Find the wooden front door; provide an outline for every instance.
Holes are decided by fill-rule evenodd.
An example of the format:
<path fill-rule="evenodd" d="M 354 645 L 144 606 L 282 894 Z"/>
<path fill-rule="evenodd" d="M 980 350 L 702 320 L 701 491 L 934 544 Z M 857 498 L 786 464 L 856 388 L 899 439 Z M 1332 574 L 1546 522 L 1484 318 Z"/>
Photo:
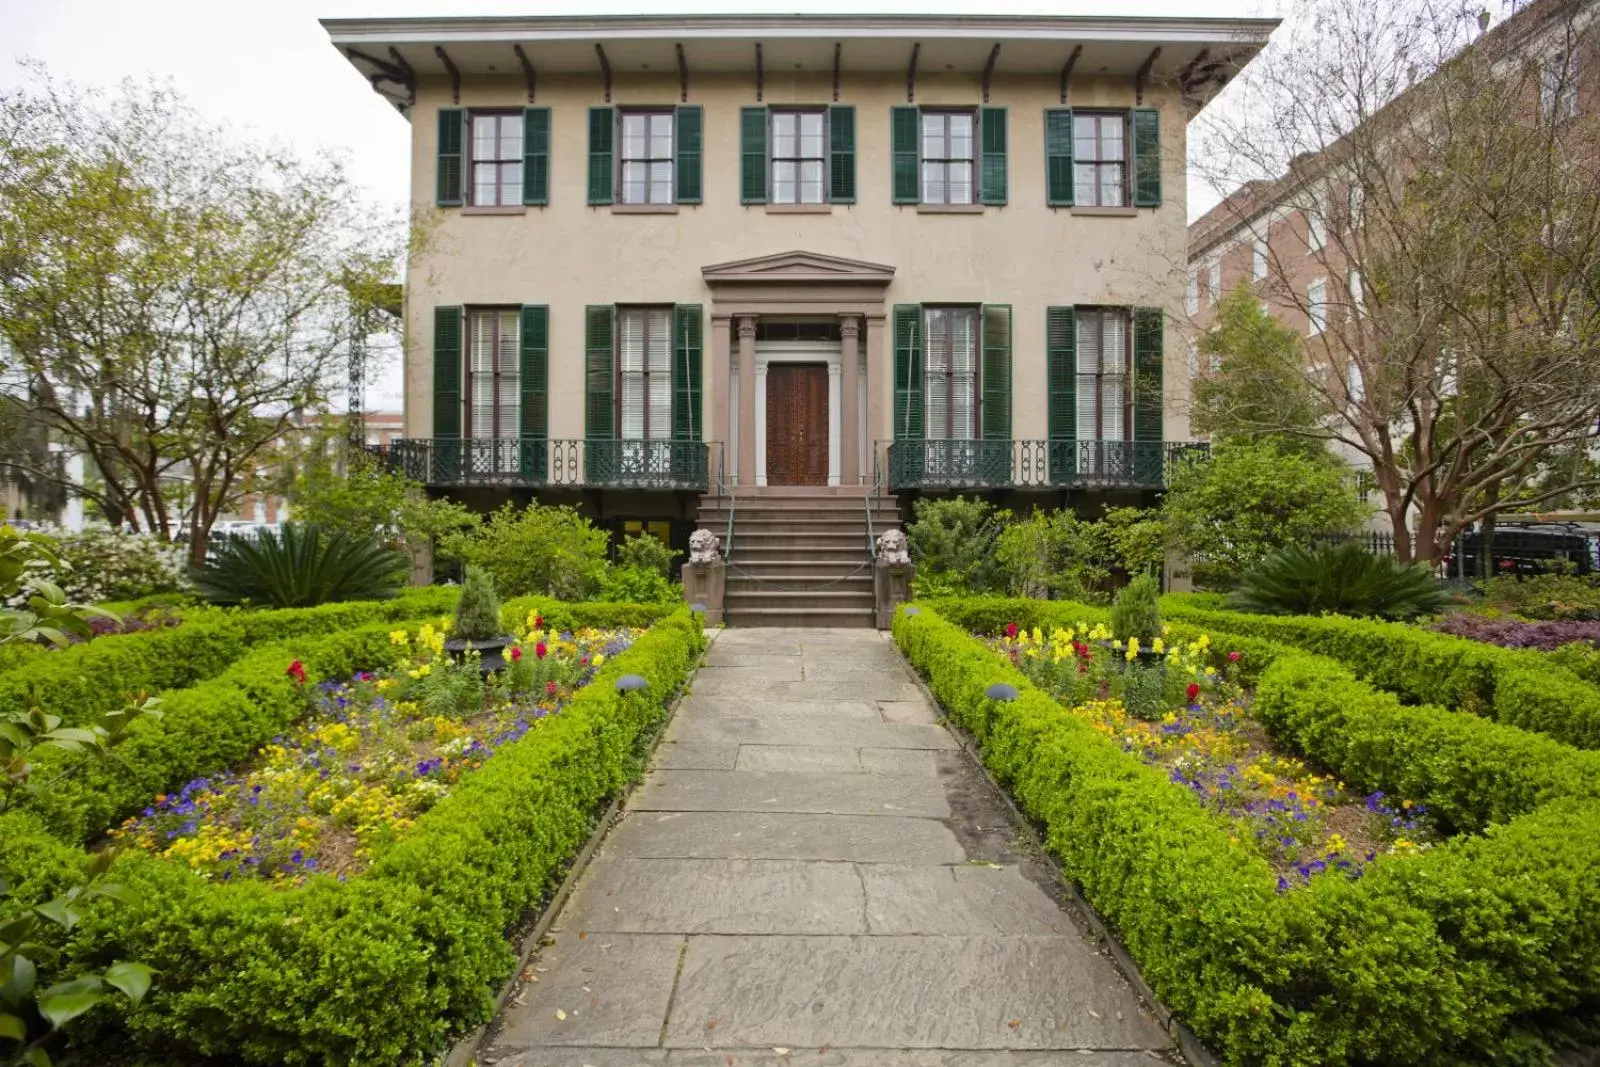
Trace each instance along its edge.
<path fill-rule="evenodd" d="M 768 364 L 766 392 L 766 480 L 768 485 L 826 485 L 828 480 L 828 377 L 826 364 L 776 363 Z"/>

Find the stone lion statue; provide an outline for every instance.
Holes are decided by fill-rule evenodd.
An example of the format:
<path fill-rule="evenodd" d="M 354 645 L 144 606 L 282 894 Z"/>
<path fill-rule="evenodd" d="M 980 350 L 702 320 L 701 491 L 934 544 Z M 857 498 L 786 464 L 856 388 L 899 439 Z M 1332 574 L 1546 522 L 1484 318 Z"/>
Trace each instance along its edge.
<path fill-rule="evenodd" d="M 910 559 L 906 535 L 900 529 L 890 529 L 876 539 L 877 560 L 881 563 L 892 564 L 910 564 Z"/>
<path fill-rule="evenodd" d="M 690 553 L 689 563 L 712 563 L 720 560 L 720 539 L 710 530 L 702 528 L 694 531 L 689 540 Z"/>

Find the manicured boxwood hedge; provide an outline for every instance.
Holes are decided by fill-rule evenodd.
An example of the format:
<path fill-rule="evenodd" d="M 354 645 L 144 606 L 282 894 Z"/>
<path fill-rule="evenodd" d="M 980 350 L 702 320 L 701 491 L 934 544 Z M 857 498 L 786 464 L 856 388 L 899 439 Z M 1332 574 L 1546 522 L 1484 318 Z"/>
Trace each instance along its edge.
<path fill-rule="evenodd" d="M 1413 782 L 1464 828 L 1507 816 L 1510 820 L 1410 855 L 1381 857 L 1358 880 L 1323 878 L 1280 897 L 1268 864 L 1230 838 L 1230 827 L 1161 774 L 1062 709 L 966 630 L 1093 620 L 1093 608 L 1042 604 L 1029 619 L 1018 610 L 1028 602 L 945 602 L 945 608 L 969 608 L 959 627 L 925 603 L 917 615 L 896 614 L 895 638 L 953 718 L 980 740 L 986 765 L 1043 828 L 1064 869 L 1119 934 L 1159 996 L 1232 1064 L 1459 1064 L 1519 1055 L 1518 1063 L 1538 1063 L 1537 1023 L 1600 998 L 1600 800 L 1588 795 L 1589 755 L 1521 732 L 1440 709 L 1405 709 L 1329 661 L 1258 641 L 1250 652 L 1288 741 L 1327 756 L 1356 788 L 1383 788 L 1362 773 L 1393 783 Z M 1550 759 L 1547 771 L 1500 769 L 1476 779 L 1462 764 L 1475 740 L 1511 759 Z M 1387 759 L 1380 751 L 1420 725 L 1432 728 L 1433 749 L 1400 747 Z M 984 689 L 997 680 L 1017 686 L 1017 701 L 988 701 Z M 1451 734 L 1450 726 L 1490 732 Z"/>
<path fill-rule="evenodd" d="M 1342 661 L 1366 681 L 1417 703 L 1434 703 L 1469 711 L 1586 749 L 1600 749 L 1600 687 L 1590 684 L 1538 651 L 1503 648 L 1401 624 L 1327 616 L 1260 616 L 1196 606 L 1182 595 L 1163 598 L 1163 616 L 1207 628 L 1289 644 Z"/>
<path fill-rule="evenodd" d="M 275 890 L 259 883 L 212 884 L 148 854 L 124 854 L 110 876 L 139 895 L 140 902 L 100 910 L 78 927 L 64 948 L 64 973 L 114 958 L 141 960 L 157 968 L 157 982 L 144 1004 L 123 1016 L 95 1013 L 77 1041 L 90 1061 L 183 1063 L 209 1056 L 251 1064 L 391 1065 L 421 1063 L 454 1033 L 489 1016 L 492 990 L 515 963 L 508 934 L 550 890 L 588 834 L 600 805 L 641 769 L 640 743 L 662 718 L 668 700 L 684 683 L 705 643 L 699 619 L 680 608 L 605 665 L 562 713 L 502 750 L 418 821 L 413 833 L 378 856 L 368 871 L 343 883 L 320 877 L 297 889 Z M 82 867 L 87 855 L 50 834 L 30 811 L 0 817 L 0 875 L 25 878 L 20 899 L 38 899 Z M 310 682 L 358 669 L 368 635 L 326 638 L 302 649 Z M 646 692 L 622 697 L 613 683 L 628 672 L 648 680 Z"/>

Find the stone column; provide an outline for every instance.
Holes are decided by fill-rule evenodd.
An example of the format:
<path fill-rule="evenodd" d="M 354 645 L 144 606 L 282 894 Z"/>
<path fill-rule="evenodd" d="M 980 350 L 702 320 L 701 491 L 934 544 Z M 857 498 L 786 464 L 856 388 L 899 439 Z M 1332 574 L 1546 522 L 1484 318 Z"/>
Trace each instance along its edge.
<path fill-rule="evenodd" d="M 705 422 L 709 429 L 706 440 L 721 443 L 721 468 L 717 468 L 718 456 L 712 455 L 712 478 L 720 474 L 726 477 L 734 464 L 734 457 L 729 451 L 731 441 L 729 404 L 730 396 L 730 320 L 728 316 L 713 315 L 711 319 L 712 340 L 710 413 Z"/>
<path fill-rule="evenodd" d="M 740 397 L 739 426 L 739 485 L 753 487 L 756 483 L 756 419 L 755 348 L 756 316 L 743 315 L 736 318 L 738 337 Z"/>
<path fill-rule="evenodd" d="M 892 439 L 892 413 L 889 408 L 893 375 L 892 355 L 885 352 L 885 319 L 882 315 L 866 317 L 867 338 L 866 353 L 868 403 L 867 438 L 869 450 L 877 450 L 879 441 Z M 887 456 L 877 456 L 880 462 L 886 463 Z M 874 470 L 869 454 L 868 471 Z M 880 470 L 885 479 L 888 471 Z"/>
<path fill-rule="evenodd" d="M 859 405 L 859 317 L 848 315 L 841 318 L 842 365 L 841 401 L 839 422 L 841 429 L 840 462 L 840 485 L 857 485 L 860 481 L 859 439 L 861 427 Z"/>

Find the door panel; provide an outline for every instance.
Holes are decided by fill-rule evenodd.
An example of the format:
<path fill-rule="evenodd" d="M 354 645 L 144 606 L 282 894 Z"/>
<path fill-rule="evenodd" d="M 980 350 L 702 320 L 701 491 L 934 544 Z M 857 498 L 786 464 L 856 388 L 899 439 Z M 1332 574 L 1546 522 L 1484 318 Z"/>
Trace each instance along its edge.
<path fill-rule="evenodd" d="M 770 363 L 767 370 L 766 455 L 766 479 L 768 485 L 826 485 L 828 478 L 828 373 L 825 364 Z"/>

